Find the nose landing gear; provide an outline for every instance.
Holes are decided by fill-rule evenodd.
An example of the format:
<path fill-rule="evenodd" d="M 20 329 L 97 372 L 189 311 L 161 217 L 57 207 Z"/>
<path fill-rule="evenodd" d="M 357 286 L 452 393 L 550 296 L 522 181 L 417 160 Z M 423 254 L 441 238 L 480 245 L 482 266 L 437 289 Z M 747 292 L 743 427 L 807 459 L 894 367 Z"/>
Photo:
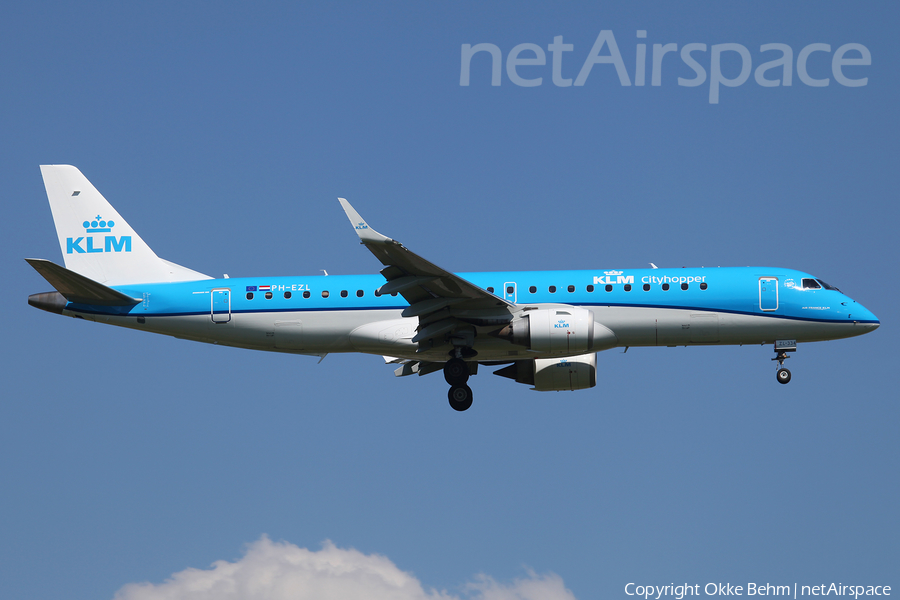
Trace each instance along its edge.
<path fill-rule="evenodd" d="M 778 362 L 778 368 L 776 372 L 776 378 L 779 383 L 786 384 L 791 381 L 791 374 L 790 370 L 784 367 L 784 361 L 789 358 L 787 353 L 796 351 L 796 340 L 776 340 L 774 347 L 777 357 L 770 359 Z"/>
<path fill-rule="evenodd" d="M 791 378 L 791 373 L 789 369 L 782 367 L 777 370 L 776 375 L 777 381 L 782 384 L 786 384 L 790 382 Z"/>

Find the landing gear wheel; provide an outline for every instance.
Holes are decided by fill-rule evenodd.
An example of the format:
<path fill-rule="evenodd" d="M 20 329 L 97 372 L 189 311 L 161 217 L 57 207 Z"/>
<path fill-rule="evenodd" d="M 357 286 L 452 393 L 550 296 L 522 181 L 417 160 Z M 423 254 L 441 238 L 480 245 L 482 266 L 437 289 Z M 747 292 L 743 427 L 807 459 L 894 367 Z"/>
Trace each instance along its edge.
<path fill-rule="evenodd" d="M 781 368 L 777 370 L 776 377 L 778 382 L 782 384 L 786 384 L 790 382 L 791 378 L 791 372 L 786 368 Z"/>
<path fill-rule="evenodd" d="M 464 385 L 456 385 L 451 387 L 448 393 L 448 397 L 450 405 L 454 410 L 462 412 L 471 407 L 473 400 L 472 390 L 467 385 L 463 384 Z"/>
<path fill-rule="evenodd" d="M 460 386 L 465 385 L 469 378 L 469 367 L 461 358 L 452 358 L 445 363 L 444 368 L 445 381 L 452 386 Z"/>

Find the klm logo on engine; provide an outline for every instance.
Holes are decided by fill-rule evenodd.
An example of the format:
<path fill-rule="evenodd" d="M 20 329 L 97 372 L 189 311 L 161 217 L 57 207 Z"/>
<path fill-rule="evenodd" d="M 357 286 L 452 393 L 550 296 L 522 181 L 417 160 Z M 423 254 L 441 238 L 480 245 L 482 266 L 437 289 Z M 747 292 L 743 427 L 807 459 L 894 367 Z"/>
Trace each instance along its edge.
<path fill-rule="evenodd" d="M 121 252 L 132 252 L 132 236 L 122 236 L 118 238 L 114 235 L 97 236 L 93 235 L 86 235 L 81 237 L 74 238 L 68 237 L 66 241 L 66 254 L 82 253 Z M 111 220 L 107 221 L 98 215 L 94 220 L 82 222 L 87 234 L 106 233 L 112 233 L 115 222 Z"/>
<path fill-rule="evenodd" d="M 563 319 L 560 319 L 554 326 L 555 329 L 569 328 L 571 326 L 570 325 L 567 320 Z"/>
<path fill-rule="evenodd" d="M 622 271 L 614 271 L 605 271 L 602 277 L 595 276 L 593 279 L 594 284 L 634 284 L 634 276 L 624 276 Z"/>

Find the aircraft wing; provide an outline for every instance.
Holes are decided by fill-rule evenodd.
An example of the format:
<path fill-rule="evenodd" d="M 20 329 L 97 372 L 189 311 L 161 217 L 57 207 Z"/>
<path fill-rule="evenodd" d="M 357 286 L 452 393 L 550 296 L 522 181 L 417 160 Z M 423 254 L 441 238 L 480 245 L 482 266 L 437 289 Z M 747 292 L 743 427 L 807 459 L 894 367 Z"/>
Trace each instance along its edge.
<path fill-rule="evenodd" d="M 387 281 L 378 291 L 382 294 L 399 293 L 411 304 L 401 313 L 405 317 L 419 317 L 418 334 L 412 339 L 420 344 L 420 351 L 438 346 L 475 325 L 494 324 L 500 325 L 509 321 L 515 305 L 437 266 L 411 251 L 398 242 L 381 234 L 369 227 L 356 210 L 343 198 L 338 199 L 360 238 L 360 242 L 368 248 L 385 267 L 380 271 Z"/>

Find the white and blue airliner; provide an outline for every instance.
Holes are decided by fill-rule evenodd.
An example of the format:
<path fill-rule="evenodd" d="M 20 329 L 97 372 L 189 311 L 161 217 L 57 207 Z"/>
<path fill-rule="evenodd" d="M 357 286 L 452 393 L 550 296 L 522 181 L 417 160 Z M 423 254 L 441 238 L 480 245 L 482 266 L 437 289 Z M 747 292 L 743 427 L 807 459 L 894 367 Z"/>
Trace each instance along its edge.
<path fill-rule="evenodd" d="M 41 169 L 66 267 L 41 259 L 26 259 L 56 290 L 29 296 L 29 305 L 66 316 L 203 342 L 259 350 L 325 357 L 329 353 L 359 352 L 383 356 L 386 362 L 396 364 L 395 376 L 444 372 L 451 407 L 462 412 L 472 405 L 472 391 L 466 382 L 480 367 L 502 367 L 493 372 L 542 391 L 587 389 L 596 385 L 596 352 L 618 347 L 773 344 L 779 383 L 788 384 L 792 375 L 783 362 L 799 343 L 849 338 L 873 331 L 881 324 L 873 313 L 818 277 L 791 269 L 766 267 L 590 270 L 451 273 L 418 256 L 396 241 L 373 230 L 346 200 L 338 199 L 361 241 L 383 265 L 379 275 L 214 278 L 159 258 L 76 167 L 50 164 Z"/>

